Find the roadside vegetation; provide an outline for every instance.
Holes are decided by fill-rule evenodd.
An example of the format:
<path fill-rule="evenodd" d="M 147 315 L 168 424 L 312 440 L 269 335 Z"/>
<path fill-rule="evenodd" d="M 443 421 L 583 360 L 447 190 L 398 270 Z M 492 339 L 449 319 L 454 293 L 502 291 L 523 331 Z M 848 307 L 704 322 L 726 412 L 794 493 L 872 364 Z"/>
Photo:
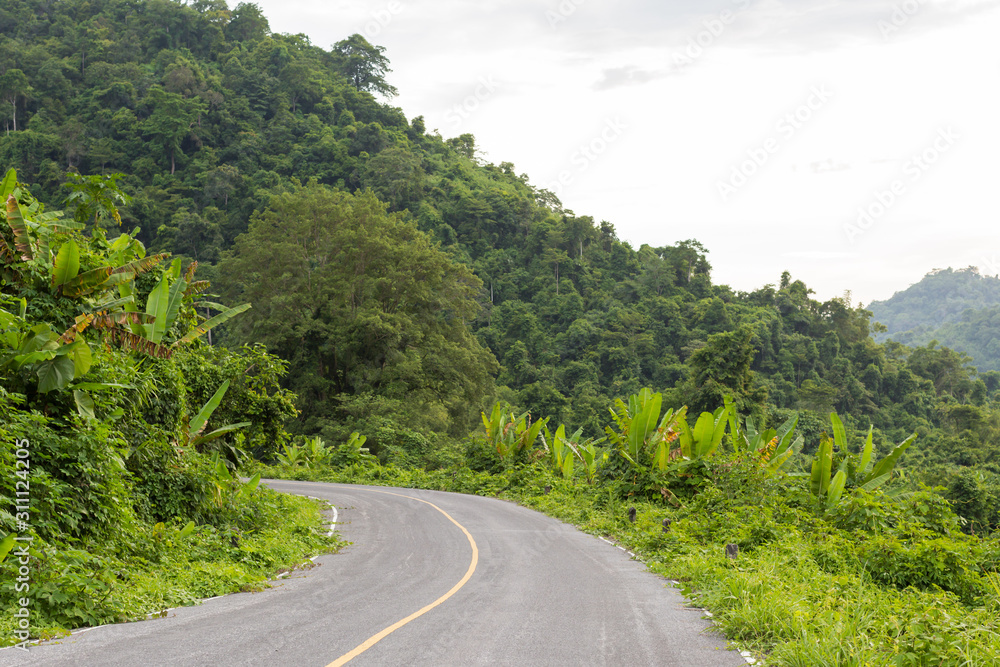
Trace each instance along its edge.
<path fill-rule="evenodd" d="M 73 628 L 145 618 L 147 614 L 229 592 L 261 589 L 273 573 L 302 564 L 309 556 L 338 548 L 339 540 L 328 536 L 320 508 L 312 501 L 277 494 L 259 485 L 259 476 L 241 480 L 239 469 L 252 451 L 265 452 L 283 437 L 282 422 L 294 413 L 292 397 L 277 384 L 285 365 L 259 348 L 247 347 L 230 352 L 205 345 L 200 339 L 215 326 L 247 309 L 222 307 L 205 299 L 208 283 L 191 279 L 194 269 L 162 254 L 148 255 L 134 236 L 91 227 L 34 199 L 11 169 L 0 183 L 0 197 L 5 203 L 5 222 L 0 227 L 0 268 L 4 283 L 0 299 L 0 578 L 0 646 L 55 636 Z M 77 219 L 88 205 L 101 204 L 86 196 L 77 199 Z M 14 612 L 23 606 L 30 612 L 27 632 Z"/>
<path fill-rule="evenodd" d="M 433 489 L 508 498 L 626 546 L 655 572 L 673 581 L 693 603 L 710 611 L 715 623 L 738 648 L 749 650 L 766 665 L 892 665 L 897 666 L 988 665 L 1000 662 L 1000 540 L 966 534 L 961 519 L 938 489 L 901 484 L 895 466 L 916 440 L 915 434 L 899 443 L 875 442 L 871 430 L 852 432 L 834 412 L 810 454 L 803 454 L 804 437 L 797 432 L 797 417 L 774 428 L 758 429 L 752 418 L 741 418 L 729 404 L 694 417 L 682 409 L 663 408 L 661 395 L 646 389 L 611 408 L 606 437 L 597 442 L 515 413 L 501 403 L 483 418 L 483 430 L 468 440 L 465 464 L 430 471 L 381 464 L 365 450 L 363 435 L 332 447 L 313 439 L 306 450 L 292 445 L 263 474 L 283 478 Z"/>

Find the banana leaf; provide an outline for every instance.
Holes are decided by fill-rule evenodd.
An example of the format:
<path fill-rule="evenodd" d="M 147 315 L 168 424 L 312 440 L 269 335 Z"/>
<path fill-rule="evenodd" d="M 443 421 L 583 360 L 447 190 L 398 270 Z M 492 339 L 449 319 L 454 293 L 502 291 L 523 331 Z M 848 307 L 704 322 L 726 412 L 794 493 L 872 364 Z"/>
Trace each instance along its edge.
<path fill-rule="evenodd" d="M 870 426 L 865 443 L 863 447 L 859 473 L 862 478 L 867 479 L 872 467 L 873 445 L 873 427 Z"/>
<path fill-rule="evenodd" d="M 6 200 L 7 214 L 6 213 L 7 221 L 13 232 L 16 251 L 20 253 L 22 261 L 30 261 L 33 257 L 33 255 L 27 226 L 22 216 L 18 202 L 13 195 L 9 195 Z"/>
<path fill-rule="evenodd" d="M 846 454 L 848 450 L 847 449 L 846 432 L 843 424 L 840 418 L 835 412 L 831 412 L 830 417 L 833 427 L 834 441 L 839 451 Z"/>
<path fill-rule="evenodd" d="M 17 183 L 16 169 L 10 168 L 6 173 L 2 181 L 0 181 L 0 198 L 6 200 L 12 193 Z"/>
<path fill-rule="evenodd" d="M 76 243 L 73 239 L 68 239 L 60 248 L 57 254 L 53 268 L 52 277 L 52 284 L 57 287 L 62 285 L 79 274 L 80 264 L 80 258 L 79 249 Z"/>
<path fill-rule="evenodd" d="M 192 437 L 198 436 L 204 429 L 209 419 L 221 402 L 230 385 L 230 381 L 226 380 L 209 400 L 204 405 L 190 422 L 189 427 L 189 431 Z"/>
<path fill-rule="evenodd" d="M 894 468 L 896 463 L 901 456 L 915 441 L 918 433 L 914 433 L 903 442 L 893 449 L 891 453 L 880 461 L 875 467 L 870 476 L 871 480 L 882 476 L 891 473 Z"/>
<path fill-rule="evenodd" d="M 169 298 L 169 284 L 165 273 L 156 285 L 150 292 L 147 300 L 146 313 L 156 319 L 149 324 L 144 325 L 145 337 L 155 343 L 160 343 L 166 328 L 167 313 Z"/>
<path fill-rule="evenodd" d="M 63 295 L 72 298 L 83 296 L 91 293 L 106 283 L 114 270 L 109 266 L 95 269 L 82 273 L 64 283 L 60 288 Z"/>
<path fill-rule="evenodd" d="M 5 536 L 3 540 L 0 540 L 0 562 L 1 564 L 12 549 L 15 543 L 15 533 L 10 533 Z"/>
<path fill-rule="evenodd" d="M 261 476 L 259 472 L 247 481 L 247 482 L 243 484 L 240 490 L 240 494 L 243 499 L 247 498 L 255 491 L 259 484 Z"/>
<path fill-rule="evenodd" d="M 193 329 L 187 334 L 173 343 L 172 347 L 189 343 L 193 341 L 214 327 L 227 321 L 233 317 L 251 308 L 251 304 L 247 303 L 230 309 L 204 322 Z"/>
<path fill-rule="evenodd" d="M 252 422 L 241 422 L 224 426 L 209 433 L 195 436 L 189 443 L 193 446 L 197 446 L 209 442 L 229 433 L 234 432 L 252 425 Z"/>
<path fill-rule="evenodd" d="M 833 478 L 828 488 L 826 496 L 826 506 L 829 508 L 835 507 L 839 502 L 844 490 L 847 478 L 846 471 L 840 469 Z"/>

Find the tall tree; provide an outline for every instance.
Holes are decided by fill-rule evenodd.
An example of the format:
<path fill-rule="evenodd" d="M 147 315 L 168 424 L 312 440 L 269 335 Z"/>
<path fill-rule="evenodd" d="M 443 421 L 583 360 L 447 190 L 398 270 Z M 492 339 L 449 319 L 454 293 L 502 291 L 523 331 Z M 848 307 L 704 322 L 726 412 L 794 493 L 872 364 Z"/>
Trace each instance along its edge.
<path fill-rule="evenodd" d="M 180 94 L 167 92 L 161 86 L 154 86 L 150 90 L 145 103 L 152 108 L 151 115 L 142 123 L 143 131 L 159 145 L 169 158 L 171 175 L 175 174 L 177 154 L 182 153 L 182 143 L 188 137 L 200 111 L 204 109 L 204 102 L 198 98 L 185 99 Z"/>
<path fill-rule="evenodd" d="M 337 58 L 338 69 L 352 84 L 357 90 L 381 94 L 387 97 L 395 97 L 398 93 L 397 89 L 386 82 L 384 75 L 390 71 L 388 58 L 384 57 L 385 47 L 372 45 L 361 34 L 357 33 L 333 45 L 332 52 Z"/>
<path fill-rule="evenodd" d="M 10 69 L 0 76 L 0 99 L 11 107 L 11 114 L 12 128 L 8 127 L 8 131 L 11 129 L 16 132 L 17 130 L 17 106 L 19 102 L 27 98 L 32 93 L 32 89 L 24 72 L 19 69 Z"/>
<path fill-rule="evenodd" d="M 241 339 L 261 342 L 291 362 L 292 388 L 305 399 L 303 416 L 306 426 L 316 430 L 359 400 L 393 401 L 405 407 L 388 417 L 414 429 L 426 425 L 425 416 L 444 409 L 457 430 L 465 428 L 485 396 L 493 391 L 491 375 L 497 368 L 495 359 L 471 334 L 466 324 L 476 316 L 481 281 L 438 249 L 427 236 L 400 215 L 386 213 L 386 206 L 369 191 L 353 195 L 314 184 L 273 198 L 267 210 L 255 216 L 247 233 L 238 237 L 231 255 L 220 263 L 220 273 L 229 290 L 252 302 L 257 316 L 236 325 Z"/>

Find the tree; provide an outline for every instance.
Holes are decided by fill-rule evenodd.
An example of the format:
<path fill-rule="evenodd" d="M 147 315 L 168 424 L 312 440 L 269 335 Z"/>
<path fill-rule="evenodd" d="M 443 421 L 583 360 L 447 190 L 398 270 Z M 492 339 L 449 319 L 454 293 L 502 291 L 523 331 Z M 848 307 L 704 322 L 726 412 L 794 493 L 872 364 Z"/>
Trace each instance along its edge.
<path fill-rule="evenodd" d="M 231 19 L 224 31 L 226 38 L 232 41 L 250 41 L 264 39 L 270 32 L 269 23 L 258 5 L 253 3 L 240 2 L 233 11 Z"/>
<path fill-rule="evenodd" d="M 390 147 L 371 157 L 364 169 L 364 183 L 375 191 L 381 199 L 390 205 L 391 210 L 399 211 L 409 207 L 419 200 L 422 191 L 424 176 L 419 157 L 402 148 Z"/>
<path fill-rule="evenodd" d="M 125 174 L 117 173 L 105 176 L 99 175 L 82 175 L 71 171 L 67 175 L 68 181 L 64 185 L 70 192 L 63 205 L 69 208 L 75 208 L 74 219 L 80 223 L 92 223 L 97 226 L 110 220 L 121 226 L 121 218 L 118 207 L 131 204 L 131 197 L 121 190 L 117 180 L 124 178 Z"/>
<path fill-rule="evenodd" d="M 484 398 L 491 393 L 496 361 L 471 334 L 466 324 L 476 316 L 481 281 L 434 246 L 428 237 L 398 214 L 390 214 L 370 190 L 354 195 L 312 184 L 272 198 L 269 209 L 253 217 L 249 231 L 237 238 L 232 254 L 220 263 L 220 274 L 230 293 L 239 293 L 254 304 L 256 318 L 236 324 L 240 340 L 265 342 L 269 349 L 291 362 L 292 389 L 305 399 L 301 428 L 317 430 L 330 421 L 343 421 L 348 417 L 335 409 L 357 410 L 360 403 L 382 402 L 396 412 L 388 416 L 407 428 L 427 428 L 429 416 L 444 409 L 455 432 L 467 428 Z"/>
<path fill-rule="evenodd" d="M 143 131 L 166 153 L 170 161 L 170 175 L 176 172 L 176 158 L 178 153 L 182 153 L 181 143 L 188 137 L 199 112 L 203 110 L 204 102 L 198 98 L 185 99 L 180 94 L 167 92 L 161 86 L 153 86 L 147 95 L 146 104 L 152 108 L 152 113 L 142 124 Z"/>
<path fill-rule="evenodd" d="M 7 104 L 11 105 L 11 112 L 12 128 L 8 128 L 8 132 L 12 129 L 15 133 L 17 130 L 17 108 L 18 102 L 27 98 L 31 95 L 33 91 L 24 72 L 19 69 L 10 69 L 0 76 L 0 99 Z"/>
<path fill-rule="evenodd" d="M 372 45 L 360 34 L 356 34 L 333 45 L 332 52 L 336 59 L 338 71 L 346 77 L 357 90 L 381 94 L 387 97 L 395 97 L 398 93 L 397 89 L 386 82 L 385 74 L 391 71 L 388 60 L 384 55 L 385 47 Z"/>
<path fill-rule="evenodd" d="M 694 398 L 691 403 L 692 412 L 710 411 L 723 404 L 725 396 L 732 396 L 734 405 L 740 413 L 759 413 L 767 394 L 756 382 L 755 374 L 751 368 L 758 340 L 752 327 L 745 325 L 736 330 L 710 335 L 706 345 L 692 354 L 690 361 Z"/>

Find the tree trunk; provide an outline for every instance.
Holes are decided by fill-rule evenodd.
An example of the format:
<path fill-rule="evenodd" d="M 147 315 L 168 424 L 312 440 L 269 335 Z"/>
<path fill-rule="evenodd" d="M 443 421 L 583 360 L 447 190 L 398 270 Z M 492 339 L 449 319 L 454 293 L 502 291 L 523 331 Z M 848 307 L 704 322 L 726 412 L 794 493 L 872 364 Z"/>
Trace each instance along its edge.
<path fill-rule="evenodd" d="M 171 170 L 170 174 L 174 176 L 175 170 L 175 153 L 173 149 L 170 151 L 171 165 Z"/>

